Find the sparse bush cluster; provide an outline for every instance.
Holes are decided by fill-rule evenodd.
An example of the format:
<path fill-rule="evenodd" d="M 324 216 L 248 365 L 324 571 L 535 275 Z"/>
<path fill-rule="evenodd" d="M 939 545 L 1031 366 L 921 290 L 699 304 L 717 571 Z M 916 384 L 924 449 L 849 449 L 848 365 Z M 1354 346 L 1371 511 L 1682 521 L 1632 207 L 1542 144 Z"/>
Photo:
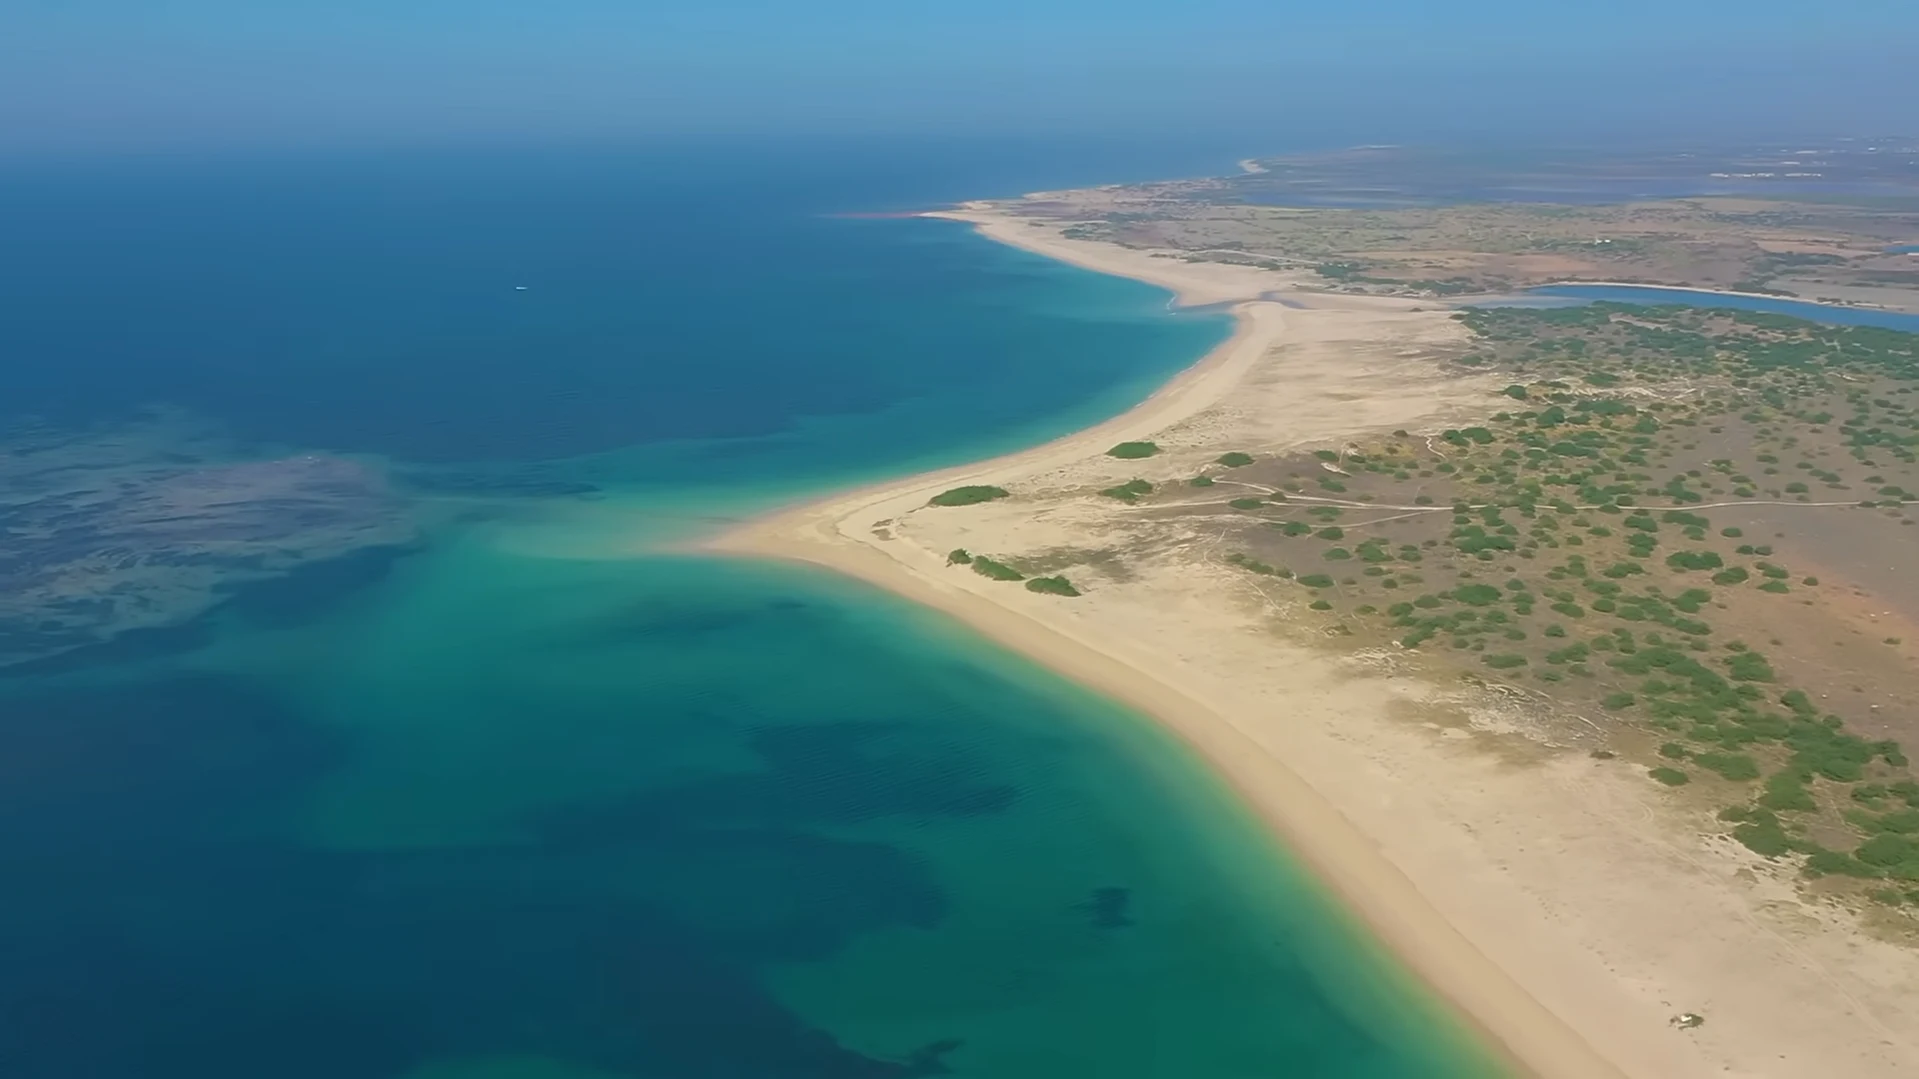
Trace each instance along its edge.
<path fill-rule="evenodd" d="M 1481 338 L 1479 365 L 1513 372 L 1499 411 L 1484 424 L 1301 455 L 1287 477 L 1285 459 L 1259 463 L 1285 501 L 1237 498 L 1230 507 L 1256 514 L 1259 545 L 1226 561 L 1256 577 L 1292 578 L 1280 565 L 1327 567 L 1293 578 L 1314 609 L 1436 659 L 1453 656 L 1483 677 L 1537 684 L 1659 735 L 1657 759 L 1642 763 L 1650 780 L 1723 799 L 1730 833 L 1764 857 L 1797 857 L 1806 874 L 1863 878 L 1891 888 L 1874 894 L 1919 905 L 1919 794 L 1898 744 L 1861 738 L 1789 680 L 1792 665 L 1729 637 L 1719 624 L 1728 608 L 1782 621 L 1820 583 L 1754 539 L 1751 519 L 1721 520 L 1741 502 L 1821 502 L 1802 513 L 1889 514 L 1896 528 L 1919 480 L 1919 455 L 1919 336 L 1805 323 L 1771 316 L 1595 305 L 1554 310 L 1472 309 L 1458 317 Z M 1633 387 L 1666 385 L 1687 378 L 1688 395 L 1636 394 Z M 1232 468 L 1254 464 L 1248 455 L 1228 455 Z"/>

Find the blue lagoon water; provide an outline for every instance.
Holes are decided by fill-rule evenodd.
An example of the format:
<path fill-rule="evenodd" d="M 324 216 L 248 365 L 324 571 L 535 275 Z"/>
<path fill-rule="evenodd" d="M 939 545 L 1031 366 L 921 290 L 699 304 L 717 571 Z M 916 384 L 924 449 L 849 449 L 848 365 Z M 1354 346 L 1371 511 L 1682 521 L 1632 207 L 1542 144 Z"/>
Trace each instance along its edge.
<path fill-rule="evenodd" d="M 667 554 L 652 543 L 809 491 L 1024 445 L 1124 408 L 1225 336 L 1222 317 L 1169 313 L 1164 293 L 998 248 L 946 223 L 831 216 L 1194 168 L 1107 150 L 918 146 L 70 164 L 0 174 L 0 408 L 16 481 L 7 575 L 46 605 L 0 644 L 61 624 L 92 640 L 0 671 L 0 1072 L 12 1079 L 697 1079 L 1458 1077 L 1493 1071 L 1185 752 L 1146 722 L 904 602 L 823 573 Z M 97 587 L 96 545 L 114 551 L 120 603 L 174 612 L 124 633 Z"/>
<path fill-rule="evenodd" d="M 1600 302 L 1652 305 L 1681 305 L 1752 311 L 1786 315 L 1829 324 L 1877 327 L 1908 332 L 1919 332 L 1919 315 L 1874 309 L 1754 295 L 1649 286 L 1557 285 L 1526 290 L 1529 295 L 1581 303 Z"/>

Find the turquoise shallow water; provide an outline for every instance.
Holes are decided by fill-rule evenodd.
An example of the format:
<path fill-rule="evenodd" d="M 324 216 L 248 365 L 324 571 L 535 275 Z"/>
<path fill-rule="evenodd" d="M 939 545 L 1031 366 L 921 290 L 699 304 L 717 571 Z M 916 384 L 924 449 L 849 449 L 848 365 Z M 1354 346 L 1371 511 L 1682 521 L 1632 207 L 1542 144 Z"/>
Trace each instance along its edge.
<path fill-rule="evenodd" d="M 1492 1074 L 1446 1019 L 1315 887 L 1189 754 L 1147 722 L 921 610 L 849 581 L 786 567 L 660 554 L 656 543 L 807 491 L 1009 449 L 1119 411 L 1222 337 L 1223 319 L 1168 314 L 1164 294 L 1011 253 L 941 224 L 823 218 L 821 213 L 1073 180 L 1066 162 L 1024 159 L 986 176 L 974 154 L 793 161 L 769 179 L 713 181 L 735 156 L 609 161 L 331 163 L 327 168 L 14 179 L 4 221 L 40 268 L 0 282 L 35 297 L 9 320 L 8 407 L 72 438 L 74 468 L 158 403 L 219 435 L 235 460 L 343 460 L 383 475 L 416 536 L 245 584 L 211 539 L 167 548 L 189 568 L 232 574 L 225 601 L 187 624 L 0 677 L 0 857 L 23 886 L 0 898 L 0 1060 L 20 1079 L 896 1079 L 915 1076 L 1432 1079 Z M 209 464 L 142 426 L 141 451 L 202 477 Z M 61 506 L 70 528 L 94 528 L 85 507 Z"/>

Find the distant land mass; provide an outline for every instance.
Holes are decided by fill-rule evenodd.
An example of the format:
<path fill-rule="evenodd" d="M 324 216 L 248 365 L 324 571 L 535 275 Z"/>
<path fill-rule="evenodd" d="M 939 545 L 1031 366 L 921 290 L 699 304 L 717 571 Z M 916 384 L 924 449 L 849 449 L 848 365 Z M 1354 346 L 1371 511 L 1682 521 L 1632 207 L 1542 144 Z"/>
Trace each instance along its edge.
<path fill-rule="evenodd" d="M 1714 288 L 1919 311 L 1919 265 L 1903 251 L 1919 240 L 1919 145 L 1908 139 L 1878 143 L 1850 141 L 1815 147 L 1627 153 L 1591 151 L 1485 154 L 1411 147 L 1378 147 L 1248 160 L 1234 176 L 1042 193 L 992 204 L 1014 214 L 1057 224 L 1066 238 L 1097 240 L 1172 257 L 1307 272 L 1314 286 L 1347 293 L 1441 297 L 1490 293 L 1566 281 L 1598 281 Z"/>

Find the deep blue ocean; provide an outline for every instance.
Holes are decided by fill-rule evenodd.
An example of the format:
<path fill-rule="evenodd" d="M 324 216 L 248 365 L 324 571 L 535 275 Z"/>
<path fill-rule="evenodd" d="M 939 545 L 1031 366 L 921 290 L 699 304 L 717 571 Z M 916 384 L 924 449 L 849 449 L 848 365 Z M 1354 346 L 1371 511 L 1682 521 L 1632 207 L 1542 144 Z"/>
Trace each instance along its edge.
<path fill-rule="evenodd" d="M 824 573 L 663 553 L 660 543 L 787 499 L 1032 443 L 1126 408 L 1225 336 L 1223 317 L 1169 312 L 1165 293 L 996 247 L 949 223 L 858 216 L 1041 188 L 1223 170 L 1230 152 L 929 141 L 921 145 L 769 145 L 7 164 L 0 185 L 0 446 L 5 446 L 0 693 L 0 1072 L 7 1079 L 1019 1079 L 1430 1078 L 1494 1074 L 1451 1024 L 1186 752 L 1149 723 L 906 603 Z"/>

